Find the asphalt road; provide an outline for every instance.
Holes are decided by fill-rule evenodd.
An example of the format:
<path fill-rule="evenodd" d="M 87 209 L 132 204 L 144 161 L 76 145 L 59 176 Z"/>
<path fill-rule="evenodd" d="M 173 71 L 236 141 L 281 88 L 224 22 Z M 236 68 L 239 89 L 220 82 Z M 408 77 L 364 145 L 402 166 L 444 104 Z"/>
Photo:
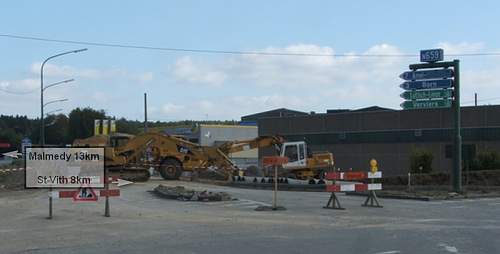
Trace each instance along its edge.
<path fill-rule="evenodd" d="M 450 201 L 436 201 L 380 200 L 385 208 L 367 208 L 359 206 L 365 198 L 340 195 L 340 201 L 347 210 L 330 210 L 322 208 L 328 199 L 328 193 L 298 192 L 279 192 L 279 202 L 288 210 L 260 212 L 254 211 L 257 206 L 271 204 L 272 192 L 265 190 L 250 190 L 182 182 L 151 181 L 147 183 L 137 183 L 122 188 L 122 196 L 111 200 L 111 218 L 104 217 L 104 202 L 75 203 L 69 199 L 55 199 L 53 220 L 47 220 L 47 191 L 0 192 L 0 253 L 227 253 L 353 253 L 380 254 L 403 253 L 500 253 L 500 199 L 485 199 Z M 160 183 L 228 192 L 239 200 L 213 203 L 189 202 L 162 199 L 147 192 Z"/>

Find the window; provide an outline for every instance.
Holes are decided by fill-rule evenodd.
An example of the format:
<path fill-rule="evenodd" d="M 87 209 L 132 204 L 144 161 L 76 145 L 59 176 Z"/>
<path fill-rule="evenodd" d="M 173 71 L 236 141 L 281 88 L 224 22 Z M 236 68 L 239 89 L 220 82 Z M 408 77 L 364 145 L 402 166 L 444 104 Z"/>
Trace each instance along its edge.
<path fill-rule="evenodd" d="M 305 155 L 304 155 L 305 153 L 304 144 L 299 144 L 299 154 L 300 160 L 303 160 Z"/>
<path fill-rule="evenodd" d="M 290 146 L 285 146 L 285 156 L 288 157 L 289 162 L 294 162 L 298 160 L 297 147 L 296 145 L 292 145 Z"/>

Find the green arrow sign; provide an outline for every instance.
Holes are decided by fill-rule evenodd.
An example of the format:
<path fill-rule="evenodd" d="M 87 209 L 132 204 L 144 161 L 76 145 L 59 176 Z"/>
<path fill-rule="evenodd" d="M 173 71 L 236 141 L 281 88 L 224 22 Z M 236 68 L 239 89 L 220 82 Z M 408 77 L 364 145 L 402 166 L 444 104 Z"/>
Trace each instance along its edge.
<path fill-rule="evenodd" d="M 452 99 L 444 99 L 442 100 L 432 100 L 412 101 L 406 101 L 401 104 L 402 109 L 419 109 L 440 108 L 444 108 L 451 107 L 452 103 Z"/>
<path fill-rule="evenodd" d="M 403 98 L 409 100 L 427 99 L 444 98 L 451 98 L 452 96 L 452 90 L 450 89 L 438 89 L 434 90 L 422 90 L 406 91 L 400 95 Z"/>

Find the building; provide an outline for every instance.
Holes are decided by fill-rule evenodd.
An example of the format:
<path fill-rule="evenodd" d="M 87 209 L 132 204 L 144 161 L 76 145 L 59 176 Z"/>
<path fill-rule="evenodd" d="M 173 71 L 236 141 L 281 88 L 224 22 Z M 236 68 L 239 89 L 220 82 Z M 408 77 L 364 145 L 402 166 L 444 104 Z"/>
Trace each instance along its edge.
<path fill-rule="evenodd" d="M 289 141 L 305 140 L 312 151 L 331 151 L 334 155 L 336 167 L 344 169 L 351 168 L 359 170 L 368 170 L 368 161 L 372 158 L 376 158 L 379 163 L 379 168 L 387 175 L 397 175 L 406 174 L 409 169 L 409 157 L 413 149 L 418 148 L 428 149 L 434 154 L 433 169 L 437 171 L 449 172 L 452 168 L 453 142 L 453 109 L 398 110 L 376 107 L 370 107 L 358 110 L 328 110 L 327 113 L 303 114 L 288 116 L 259 117 L 258 122 L 259 136 L 272 135 L 282 135 Z M 500 151 L 500 106 L 489 106 L 462 107 L 462 132 L 464 160 L 470 160 L 479 151 L 489 149 Z M 259 157 L 270 154 L 268 149 L 260 149 Z"/>
<path fill-rule="evenodd" d="M 257 126 L 228 125 L 204 125 L 200 125 L 198 130 L 199 144 L 205 146 L 217 146 L 228 141 L 237 141 L 253 139 L 258 137 L 258 130 Z M 258 149 L 252 149 L 254 150 L 243 151 L 236 153 L 229 154 L 230 159 L 240 168 L 244 169 L 253 165 L 258 165 Z"/>
<path fill-rule="evenodd" d="M 243 116 L 241 118 L 241 124 L 244 125 L 257 125 L 257 123 L 258 119 L 272 117 L 284 117 L 297 116 L 301 116 L 308 115 L 308 113 L 284 108 L 278 108 L 280 109 L 276 109 L 259 113 Z"/>
<path fill-rule="evenodd" d="M 192 142 L 197 143 L 203 146 L 218 146 L 229 141 L 239 141 L 253 139 L 258 137 L 258 128 L 254 125 L 213 125 L 201 124 L 195 128 L 175 128 L 165 129 L 165 133 L 173 135 L 180 135 L 185 137 Z M 252 150 L 244 151 L 230 154 L 229 157 L 237 166 L 243 169 L 253 165 L 258 165 L 258 152 L 257 148 Z"/>

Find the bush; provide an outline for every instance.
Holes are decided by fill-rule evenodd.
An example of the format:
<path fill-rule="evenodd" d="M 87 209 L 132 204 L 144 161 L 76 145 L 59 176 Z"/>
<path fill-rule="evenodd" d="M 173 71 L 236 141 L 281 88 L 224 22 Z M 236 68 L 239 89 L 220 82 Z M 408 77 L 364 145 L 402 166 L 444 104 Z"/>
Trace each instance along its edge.
<path fill-rule="evenodd" d="M 415 149 L 411 151 L 410 160 L 410 168 L 412 173 L 428 173 L 432 172 L 432 163 L 434 156 L 429 150 L 423 149 Z"/>
<path fill-rule="evenodd" d="M 471 170 L 483 170 L 500 169 L 500 153 L 496 151 L 490 150 L 485 150 L 487 151 L 482 151 L 478 153 L 473 161 L 471 166 Z"/>

